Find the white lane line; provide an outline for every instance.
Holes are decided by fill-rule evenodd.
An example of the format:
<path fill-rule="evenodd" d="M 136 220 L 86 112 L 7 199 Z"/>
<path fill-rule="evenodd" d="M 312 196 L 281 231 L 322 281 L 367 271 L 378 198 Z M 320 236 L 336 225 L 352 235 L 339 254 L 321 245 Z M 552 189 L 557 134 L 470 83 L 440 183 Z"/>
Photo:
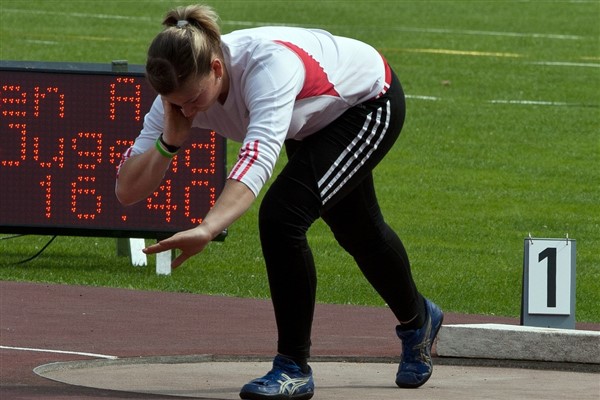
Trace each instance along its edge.
<path fill-rule="evenodd" d="M 516 58 L 523 57 L 523 55 L 516 53 L 490 52 L 473 51 L 459 50 L 446 49 L 422 48 L 403 48 L 398 50 L 406 52 L 423 53 L 453 55 L 481 56 L 492 57 L 509 57 Z M 385 51 L 387 49 L 381 49 Z"/>
<path fill-rule="evenodd" d="M 551 101 L 529 100 L 521 100 L 499 99 L 492 100 L 487 100 L 486 103 L 497 104 L 522 105 L 558 106 L 559 107 L 591 107 L 596 108 L 600 107 L 599 105 L 593 104 L 578 103 L 558 102 Z M 440 97 L 419 95 L 410 95 L 406 94 L 404 98 L 408 99 L 428 101 L 443 101 L 444 99 Z"/>
<path fill-rule="evenodd" d="M 405 95 L 406 98 L 409 99 L 425 100 L 430 101 L 437 101 L 442 100 L 441 98 L 433 96 L 414 95 Z"/>
<path fill-rule="evenodd" d="M 471 35 L 476 36 L 489 36 L 522 37 L 539 38 L 559 40 L 582 40 L 584 37 L 576 35 L 533 33 L 512 32 L 469 30 L 464 30 L 429 28 L 419 28 L 396 26 L 392 27 L 386 26 L 379 26 L 378 29 L 392 31 L 443 34 Z M 57 15 L 63 17 L 126 20 L 148 22 L 157 21 L 153 18 L 140 16 L 128 16 L 118 15 L 52 11 L 15 9 L 3 8 L 2 13 L 22 13 L 44 15 Z M 221 20 L 222 25 L 244 26 L 248 27 L 255 26 L 279 26 L 283 25 L 292 26 L 302 26 L 297 24 L 271 22 L 267 21 L 253 21 Z M 321 26 L 330 29 L 344 29 L 348 28 L 357 29 L 357 26 L 337 25 Z"/>
<path fill-rule="evenodd" d="M 561 102 L 538 101 L 532 100 L 491 100 L 488 102 L 495 104 L 509 104 L 532 105 L 540 105 L 561 106 L 566 106 L 570 105 L 569 103 Z"/>
<path fill-rule="evenodd" d="M 506 32 L 483 31 L 470 30 L 466 31 L 455 31 L 456 33 L 460 33 L 472 35 L 502 36 L 513 37 L 521 37 L 540 38 L 562 40 L 580 40 L 584 39 L 584 37 L 577 35 L 552 34 L 532 33 Z M 449 33 L 453 33 L 450 30 Z"/>
<path fill-rule="evenodd" d="M 54 353 L 64 354 L 77 355 L 96 358 L 101 358 L 114 360 L 119 358 L 115 356 L 93 353 L 81 352 L 60 350 L 44 349 L 30 348 L 20 347 L 6 346 L 0 345 L 0 349 L 23 351 L 39 352 Z"/>
<path fill-rule="evenodd" d="M 49 45 L 56 45 L 61 44 L 57 41 L 39 40 L 30 39 L 26 39 L 25 42 L 34 44 Z"/>
<path fill-rule="evenodd" d="M 596 108 L 600 106 L 593 104 L 575 103 L 559 102 L 547 101 L 525 100 L 504 100 L 498 99 L 496 100 L 490 100 L 487 102 L 494 104 L 505 104 L 528 105 L 556 106 L 565 107 L 592 107 Z"/>
<path fill-rule="evenodd" d="M 552 34 L 534 33 L 508 32 L 492 31 L 470 30 L 443 29 L 429 28 L 392 27 L 386 28 L 388 29 L 398 31 L 422 33 L 456 34 L 461 35 L 486 36 L 513 37 L 521 37 L 538 38 L 562 40 L 582 40 L 584 37 L 576 35 Z"/>
<path fill-rule="evenodd" d="M 108 14 L 92 14 L 88 13 L 68 12 L 51 11 L 43 10 L 35 10 L 15 9 L 11 9 L 3 8 L 2 11 L 4 13 L 24 13 L 38 15 L 54 15 L 66 17 L 77 18 L 84 18 L 88 19 L 90 18 L 103 19 L 126 20 L 132 20 L 150 22 L 154 21 L 154 19 L 149 17 L 137 16 L 110 15 Z"/>
<path fill-rule="evenodd" d="M 529 64 L 539 65 L 550 66 L 554 66 L 581 67 L 585 67 L 600 68 L 600 64 L 596 63 L 586 63 L 564 62 L 555 62 L 545 61 L 541 61 L 539 62 L 532 62 Z"/>
<path fill-rule="evenodd" d="M 469 30 L 443 29 L 435 28 L 418 28 L 397 26 L 393 27 L 387 26 L 378 26 L 377 29 L 386 31 L 409 32 L 435 34 L 452 34 L 461 35 L 484 36 L 515 37 L 523 37 L 562 40 L 583 40 L 584 36 L 559 34 L 529 33 L 491 31 Z M 221 22 L 225 25 L 244 26 L 248 27 L 259 26 L 276 26 L 280 25 L 291 26 L 307 26 L 287 23 L 262 22 L 256 21 L 247 21 L 225 20 Z M 339 25 L 327 25 L 326 27 L 330 29 L 344 29 L 349 28 L 356 29 L 368 29 L 355 26 Z M 373 28 L 367 28 L 370 30 Z"/>

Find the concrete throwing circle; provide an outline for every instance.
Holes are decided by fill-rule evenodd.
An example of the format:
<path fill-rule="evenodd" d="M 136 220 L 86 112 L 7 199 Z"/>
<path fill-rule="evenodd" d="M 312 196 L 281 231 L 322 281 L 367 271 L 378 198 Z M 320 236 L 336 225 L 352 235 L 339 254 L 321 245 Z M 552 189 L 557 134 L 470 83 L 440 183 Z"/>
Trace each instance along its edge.
<path fill-rule="evenodd" d="M 394 382 L 397 364 L 376 362 L 342 362 L 325 361 L 311 363 L 316 386 L 314 399 L 323 400 L 343 399 L 348 400 L 383 400 L 399 398 L 461 400 L 468 398 L 480 398 L 504 400 L 514 398 L 525 399 L 569 398 L 576 393 L 579 400 L 597 400 L 600 387 L 599 374 L 593 373 L 448 365 L 436 365 L 431 379 L 419 389 L 399 389 Z M 239 389 L 250 380 L 263 375 L 271 368 L 271 362 L 253 361 L 215 361 L 210 357 L 164 357 L 66 362 L 48 364 L 37 367 L 34 371 L 42 377 L 67 384 L 93 388 L 148 394 L 155 394 L 205 399 L 226 400 L 239 399 Z"/>

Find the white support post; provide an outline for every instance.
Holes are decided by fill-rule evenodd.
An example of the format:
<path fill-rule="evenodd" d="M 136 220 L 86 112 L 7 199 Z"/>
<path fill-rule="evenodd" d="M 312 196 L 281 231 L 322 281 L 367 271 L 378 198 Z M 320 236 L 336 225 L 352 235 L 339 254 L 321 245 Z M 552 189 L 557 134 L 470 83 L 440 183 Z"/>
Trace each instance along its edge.
<path fill-rule="evenodd" d="M 156 275 L 171 275 L 172 269 L 171 270 L 172 253 L 171 249 L 166 251 L 162 252 L 156 254 Z"/>
<path fill-rule="evenodd" d="M 147 265 L 147 256 L 142 251 L 143 248 L 145 248 L 145 240 L 140 238 L 117 238 L 117 255 L 121 256 L 125 256 L 129 257 L 130 261 L 133 266 L 139 267 Z"/>
<path fill-rule="evenodd" d="M 129 257 L 130 261 L 133 266 L 140 267 L 148 265 L 147 256 L 142 250 L 146 247 L 144 239 L 130 238 L 117 238 L 117 256 L 125 256 Z M 170 250 L 162 252 L 156 254 L 156 275 L 171 275 L 172 270 L 171 267 L 171 262 L 173 258 L 173 250 Z"/>

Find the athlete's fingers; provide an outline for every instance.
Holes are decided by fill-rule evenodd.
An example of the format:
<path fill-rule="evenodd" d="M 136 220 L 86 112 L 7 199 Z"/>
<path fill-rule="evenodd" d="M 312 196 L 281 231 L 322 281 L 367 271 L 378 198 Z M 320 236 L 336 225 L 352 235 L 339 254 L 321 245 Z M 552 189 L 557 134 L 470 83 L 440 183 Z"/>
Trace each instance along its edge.
<path fill-rule="evenodd" d="M 173 260 L 171 264 L 171 268 L 174 269 L 178 268 L 181 264 L 183 264 L 187 259 L 191 257 L 191 254 L 182 253 Z"/>
<path fill-rule="evenodd" d="M 177 248 L 177 242 L 172 240 L 166 239 L 164 240 L 159 242 L 151 245 L 143 249 L 143 252 L 147 254 L 154 254 L 169 250 L 171 250 Z"/>

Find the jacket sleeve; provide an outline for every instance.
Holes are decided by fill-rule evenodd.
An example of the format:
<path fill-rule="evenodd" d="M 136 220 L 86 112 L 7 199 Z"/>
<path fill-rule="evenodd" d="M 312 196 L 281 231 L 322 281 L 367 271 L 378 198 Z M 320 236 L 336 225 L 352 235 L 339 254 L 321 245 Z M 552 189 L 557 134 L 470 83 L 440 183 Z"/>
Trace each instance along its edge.
<path fill-rule="evenodd" d="M 255 51 L 243 75 L 241 84 L 244 101 L 249 112 L 249 125 L 239 153 L 238 158 L 230 173 L 229 178 L 240 181 L 247 186 L 257 195 L 266 182 L 271 176 L 279 154 L 288 134 L 296 97 L 301 90 L 304 83 L 305 73 L 302 62 L 292 51 L 274 42 L 265 42 L 265 44 Z"/>

